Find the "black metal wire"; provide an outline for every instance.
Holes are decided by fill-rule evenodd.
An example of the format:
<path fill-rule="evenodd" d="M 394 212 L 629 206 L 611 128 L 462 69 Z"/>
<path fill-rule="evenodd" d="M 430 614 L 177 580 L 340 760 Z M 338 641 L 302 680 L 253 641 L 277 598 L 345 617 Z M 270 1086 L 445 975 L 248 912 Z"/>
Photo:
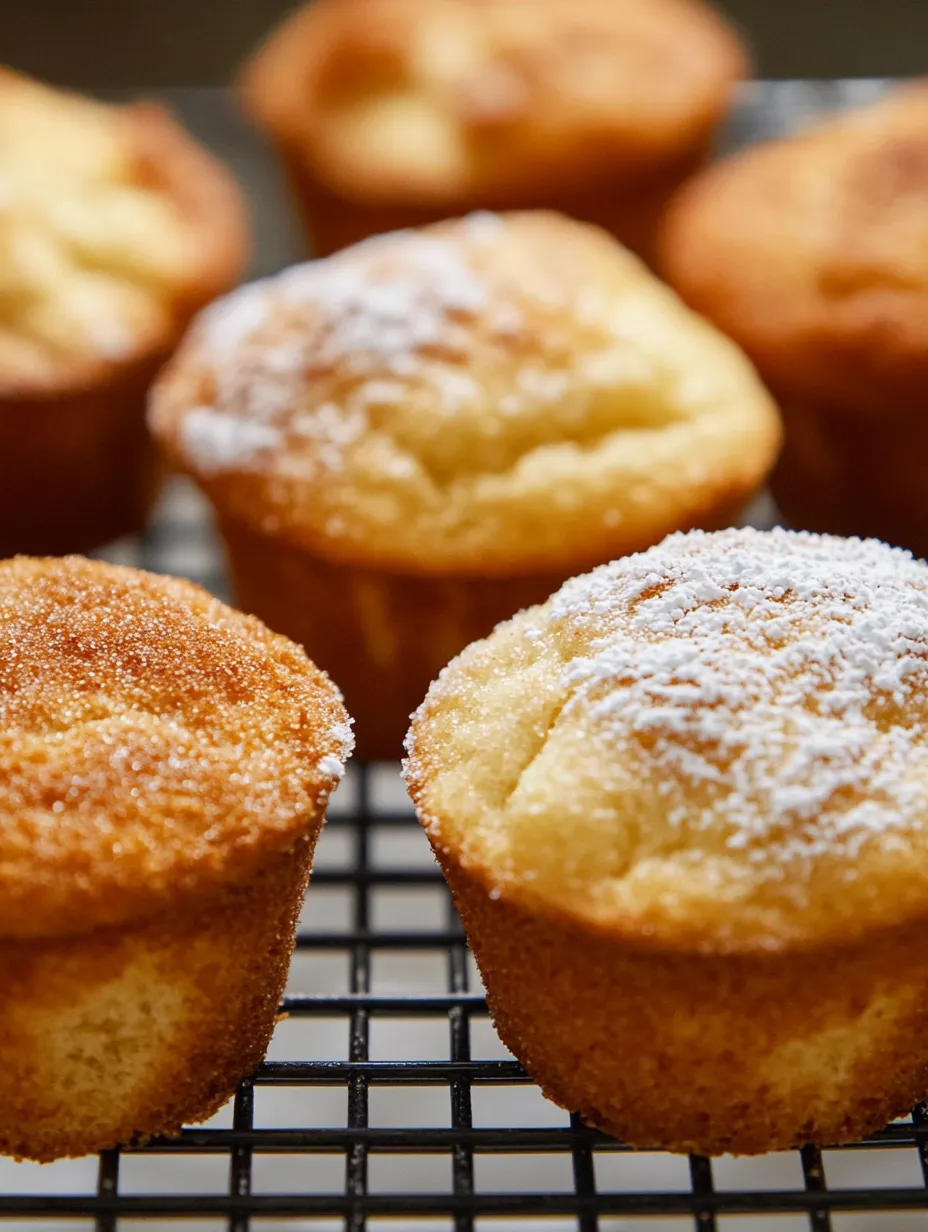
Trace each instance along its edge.
<path fill-rule="evenodd" d="M 329 1217 L 342 1220 L 347 1232 L 365 1232 L 369 1217 L 392 1216 L 414 1229 L 417 1218 L 450 1217 L 456 1232 L 472 1232 L 480 1216 L 523 1218 L 528 1231 L 546 1215 L 572 1218 L 579 1232 L 598 1232 L 603 1216 L 679 1216 L 691 1219 L 697 1232 L 713 1232 L 721 1215 L 799 1214 L 808 1220 L 810 1232 L 830 1232 L 832 1212 L 883 1212 L 892 1227 L 892 1212 L 928 1209 L 928 1106 L 916 1109 L 911 1123 L 898 1123 L 840 1150 L 918 1151 L 924 1186 L 828 1190 L 821 1152 L 811 1147 L 801 1151 L 802 1189 L 718 1191 L 710 1160 L 691 1158 L 689 1191 L 615 1192 L 597 1181 L 597 1156 L 632 1153 L 631 1149 L 571 1118 L 569 1125 L 483 1128 L 473 1126 L 472 1093 L 476 1087 L 526 1086 L 532 1082 L 516 1061 L 472 1059 L 471 1024 L 488 1013 L 482 993 L 469 987 L 467 950 L 460 924 L 448 896 L 439 928 L 378 930 L 371 911 L 378 888 L 431 888 L 447 893 L 437 867 L 377 867 L 373 858 L 372 829 L 398 831 L 416 826 L 410 812 L 375 808 L 370 768 L 355 768 L 356 795 L 352 809 L 332 817 L 328 825 L 352 839 L 352 857 L 344 868 L 322 867 L 313 873 L 313 886 L 339 887 L 352 897 L 349 929 L 302 930 L 297 947 L 302 953 L 346 954 L 349 964 L 349 992 L 330 996 L 287 995 L 282 1007 L 292 1018 L 344 1020 L 349 1038 L 348 1060 L 325 1062 L 309 1056 L 294 1061 L 266 1061 L 236 1095 L 231 1129 L 189 1128 L 176 1139 L 137 1144 L 101 1155 L 95 1193 L 52 1196 L 37 1180 L 34 1193 L 0 1194 L 0 1229 L 5 1220 L 42 1221 L 91 1218 L 98 1232 L 119 1232 L 119 1218 L 152 1218 L 167 1232 L 173 1220 L 212 1216 L 226 1221 L 229 1232 L 248 1232 L 253 1218 Z M 225 1157 L 230 1165 L 227 1192 L 180 1195 L 119 1193 L 120 1155 Z M 340 1128 L 254 1126 L 254 1092 L 257 1087 L 305 1088 L 340 1087 L 347 1093 L 347 1124 Z M 572 1189 L 566 1192 L 482 1192 L 475 1175 L 475 1158 L 493 1154 L 567 1157 L 572 1169 Z M 254 1193 L 252 1182 L 253 1159 L 259 1155 L 333 1156 L 346 1160 L 342 1192 Z M 369 1125 L 370 1090 L 377 1087 L 426 1085 L 446 1089 L 450 1103 L 450 1127 L 382 1127 Z M 371 1023 L 393 1016 L 448 1024 L 449 1060 L 370 1060 Z M 370 1155 L 377 1152 L 449 1158 L 452 1178 L 447 1192 L 370 1193 L 368 1170 Z M 446 991 L 427 995 L 384 994 L 372 991 L 372 961 L 388 952 L 443 954 L 446 961 Z M 176 573 L 166 552 L 200 531 L 171 532 L 162 527 L 147 535 L 139 564 Z M 221 580 L 209 547 L 195 579 L 215 589 Z"/>
<path fill-rule="evenodd" d="M 631 1149 L 584 1125 L 575 1115 L 565 1126 L 481 1128 L 473 1125 L 471 1093 L 475 1086 L 525 1086 L 532 1081 L 515 1060 L 472 1060 L 471 1019 L 488 1014 L 483 995 L 469 988 L 466 942 L 449 897 L 441 926 L 429 931 L 380 931 L 373 927 L 371 887 L 381 884 L 418 886 L 438 879 L 420 869 L 392 868 L 388 882 L 371 864 L 371 829 L 384 823 L 371 801 L 370 771 L 356 770 L 357 794 L 354 812 L 333 822 L 354 836 L 351 867 L 313 878 L 348 888 L 353 894 L 351 928 L 344 932 L 304 932 L 297 943 L 302 951 L 345 952 L 350 958 L 350 992 L 333 996 L 287 996 L 283 1006 L 290 1015 L 305 1018 L 345 1018 L 349 1031 L 348 1060 L 266 1061 L 236 1095 L 231 1129 L 186 1129 L 179 1138 L 103 1153 L 95 1194 L 60 1196 L 43 1193 L 0 1195 L 0 1221 L 91 1217 L 99 1232 L 118 1232 L 119 1217 L 146 1217 L 169 1223 L 177 1218 L 224 1217 L 230 1232 L 248 1232 L 253 1217 L 337 1217 L 348 1232 L 365 1232 L 370 1217 L 393 1215 L 414 1226 L 416 1218 L 451 1217 L 456 1232 L 473 1232 L 478 1216 L 524 1217 L 528 1229 L 543 1216 L 572 1217 L 579 1232 L 598 1232 L 602 1216 L 690 1216 L 697 1232 L 714 1232 L 719 1215 L 804 1214 L 811 1232 L 830 1232 L 832 1212 L 928 1210 L 928 1108 L 917 1108 L 911 1123 L 894 1123 L 868 1139 L 839 1149 L 918 1150 L 926 1187 L 828 1190 L 821 1152 L 811 1147 L 800 1152 L 805 1187 L 797 1190 L 721 1192 L 714 1187 L 710 1160 L 690 1159 L 690 1191 L 613 1192 L 597 1184 L 595 1158 L 602 1153 L 631 1153 Z M 229 1161 L 228 1194 L 119 1194 L 119 1155 L 225 1155 Z M 254 1088 L 269 1087 L 341 1087 L 347 1092 L 347 1125 L 342 1128 L 254 1127 Z M 569 1156 L 572 1169 L 572 1192 L 481 1193 L 475 1181 L 474 1156 L 492 1154 Z M 345 1156 L 345 1183 L 343 1193 L 254 1194 L 251 1169 L 256 1154 Z M 448 1022 L 449 1060 L 371 1061 L 369 1047 L 371 1022 L 391 1016 Z M 450 1127 L 380 1127 L 369 1125 L 370 1088 L 415 1085 L 445 1087 L 450 1099 Z M 371 956 L 385 950 L 440 952 L 446 956 L 446 993 L 406 996 L 372 992 Z M 367 1174 L 371 1152 L 449 1157 L 452 1180 L 448 1193 L 371 1194 Z M 390 826 L 415 825 L 414 818 L 395 814 Z"/>

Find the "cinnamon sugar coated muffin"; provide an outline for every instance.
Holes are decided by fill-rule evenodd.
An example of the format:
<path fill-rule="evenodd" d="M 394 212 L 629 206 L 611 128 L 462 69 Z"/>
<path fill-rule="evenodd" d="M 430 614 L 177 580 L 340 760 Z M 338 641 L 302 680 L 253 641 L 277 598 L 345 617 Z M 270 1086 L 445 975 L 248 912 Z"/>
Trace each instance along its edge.
<path fill-rule="evenodd" d="M 695 308 L 713 320 L 748 352 L 781 405 L 787 430 L 784 451 L 773 480 L 774 494 L 791 524 L 813 530 L 872 535 L 928 555 L 928 503 L 925 499 L 922 459 L 928 449 L 928 324 L 928 83 L 897 90 L 879 103 L 834 117 L 803 134 L 753 149 L 707 172 L 684 191 L 670 213 L 663 241 L 663 266 L 671 282 Z"/>
<path fill-rule="evenodd" d="M 20 551 L 51 552 L 92 547 L 140 525 L 155 489 L 156 463 L 143 425 L 146 388 L 196 310 L 235 282 L 244 264 L 248 243 L 243 201 L 231 178 L 156 104 L 108 106 L 49 88 L 0 67 L 0 556 Z"/>
<path fill-rule="evenodd" d="M 520 614 L 448 666 L 415 717 L 408 741 L 407 785 L 461 911 L 500 1034 L 552 1099 L 632 1144 L 706 1153 L 752 1153 L 865 1137 L 928 1093 L 928 963 L 921 943 L 928 904 L 928 566 L 880 543 L 780 531 L 730 530 L 672 536 L 656 547 L 571 580 L 544 605 Z"/>
<path fill-rule="evenodd" d="M 0 1113 L 0 1152 L 42 1161 L 86 1154 L 140 1136 L 178 1132 L 182 1124 L 211 1116 L 262 1058 L 274 1025 L 316 839 L 327 801 L 351 748 L 350 727 L 336 689 L 298 648 L 189 583 L 70 557 L 59 560 L 22 558 L 0 563 L 0 978 L 4 992 L 0 1061 L 4 1082 Z"/>
<path fill-rule="evenodd" d="M 602 232 L 553 214 L 472 215 L 470 219 L 371 240 L 325 261 L 301 265 L 221 301 L 201 316 L 152 398 L 150 422 L 172 462 L 191 473 L 217 508 L 240 604 L 297 641 L 337 680 L 358 723 L 359 754 L 376 757 L 398 756 L 410 713 L 448 659 L 522 606 L 545 599 L 567 576 L 616 555 L 647 546 L 675 528 L 726 523 L 762 481 L 780 441 L 777 415 L 749 365 L 731 344 L 687 310 L 630 255 Z"/>
<path fill-rule="evenodd" d="M 739 80 L 747 72 L 747 56 L 736 35 L 700 0 L 380 0 L 317 0 L 286 21 L 249 64 L 242 86 L 246 108 L 279 149 L 303 212 L 314 251 L 323 255 L 373 234 L 459 215 L 474 209 L 552 208 L 603 225 L 636 250 L 648 253 L 659 214 L 672 190 L 702 161 Z"/>

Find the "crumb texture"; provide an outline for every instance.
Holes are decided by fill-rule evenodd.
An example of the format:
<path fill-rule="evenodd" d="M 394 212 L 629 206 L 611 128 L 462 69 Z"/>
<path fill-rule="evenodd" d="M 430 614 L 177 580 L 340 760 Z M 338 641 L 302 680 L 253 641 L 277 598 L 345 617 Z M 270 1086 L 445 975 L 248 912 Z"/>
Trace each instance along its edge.
<path fill-rule="evenodd" d="M 733 346 L 691 313 L 636 260 L 602 232 L 549 213 L 480 215 L 420 230 L 394 233 L 242 289 L 204 312 L 153 399 L 150 422 L 176 461 L 195 476 L 224 513 L 336 560 L 344 557 L 390 567 L 505 572 L 591 563 L 646 545 L 673 529 L 710 522 L 748 497 L 771 464 L 780 440 L 777 415 L 749 365 Z"/>
<path fill-rule="evenodd" d="M 0 937 L 26 937 L 75 932 L 140 917 L 247 876 L 270 853 L 287 849 L 317 826 L 353 742 L 337 691 L 296 646 L 219 602 L 192 584 L 74 558 L 55 560 L 19 558 L 0 564 Z"/>
<path fill-rule="evenodd" d="M 928 909 L 928 732 L 928 567 L 879 543 L 779 531 L 676 535 L 652 549 L 568 582 L 547 604 L 521 615 L 463 654 L 433 688 L 413 727 L 407 775 L 434 839 L 483 872 L 497 894 L 538 895 L 586 918 L 677 944 L 759 948 L 824 939 L 918 914 Z"/>

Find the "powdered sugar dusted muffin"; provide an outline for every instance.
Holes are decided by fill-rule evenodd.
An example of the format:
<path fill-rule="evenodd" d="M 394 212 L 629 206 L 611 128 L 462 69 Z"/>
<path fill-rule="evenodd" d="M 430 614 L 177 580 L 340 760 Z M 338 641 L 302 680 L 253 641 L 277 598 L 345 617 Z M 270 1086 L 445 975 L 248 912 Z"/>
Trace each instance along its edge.
<path fill-rule="evenodd" d="M 288 18 L 247 67 L 243 92 L 246 108 L 278 147 L 304 214 L 314 251 L 323 255 L 375 233 L 452 217 L 477 209 L 551 208 L 604 226 L 637 251 L 648 252 L 662 207 L 673 190 L 702 161 L 748 59 L 733 31 L 701 0 L 336 0 L 316 0 Z"/>
<path fill-rule="evenodd" d="M 707 1153 L 752 1153 L 863 1136 L 909 1108 L 928 1091 L 928 966 L 919 943 L 928 911 L 928 567 L 880 543 L 777 531 L 674 535 L 657 547 L 570 581 L 547 604 L 521 614 L 460 655 L 432 688 L 411 728 L 405 777 L 460 909 L 501 1036 L 553 1099 L 633 1144 Z"/>
<path fill-rule="evenodd" d="M 296 640 L 339 682 L 358 721 L 359 749 L 372 756 L 396 756 L 412 710 L 447 659 L 524 605 L 544 599 L 571 573 L 653 542 L 677 527 L 724 524 L 761 482 L 780 441 L 777 415 L 747 362 L 726 340 L 688 311 L 630 255 L 602 232 L 553 214 L 484 215 L 374 240 L 237 292 L 202 315 L 153 397 L 150 422 L 172 461 L 195 477 L 218 510 L 241 604 Z"/>
<path fill-rule="evenodd" d="M 351 747 L 350 727 L 337 691 L 294 645 L 188 583 L 86 561 L 20 558 L 0 564 L 0 979 L 2 986 L 0 1152 L 39 1160 L 84 1155 L 135 1137 L 173 1132 L 214 1112 L 261 1059 L 273 1029 L 314 848 L 327 800 Z"/>
<path fill-rule="evenodd" d="M 157 470 L 143 421 L 146 388 L 198 308 L 235 283 L 248 253 L 244 203 L 229 176 L 156 103 L 110 106 L 48 88 L 0 67 L 0 556 L 88 549 L 140 526 L 154 492 Z"/>

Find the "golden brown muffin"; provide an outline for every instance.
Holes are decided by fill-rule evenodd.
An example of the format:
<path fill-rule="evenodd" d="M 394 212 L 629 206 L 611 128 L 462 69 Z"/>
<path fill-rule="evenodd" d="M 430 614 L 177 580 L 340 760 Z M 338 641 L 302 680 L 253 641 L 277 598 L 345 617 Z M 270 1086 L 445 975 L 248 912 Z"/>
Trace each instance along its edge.
<path fill-rule="evenodd" d="M 150 422 L 172 461 L 193 475 L 218 510 L 240 604 L 303 645 L 338 681 L 358 722 L 359 752 L 368 757 L 397 757 L 411 712 L 448 659 L 516 610 L 547 597 L 567 576 L 611 557 L 649 545 L 674 528 L 726 523 L 763 479 L 780 437 L 775 411 L 748 364 L 732 345 L 689 311 L 605 233 L 552 214 L 484 215 L 380 238 L 243 289 L 203 314 L 153 395 Z"/>
<path fill-rule="evenodd" d="M 0 556 L 88 549 L 141 526 L 157 484 L 155 457 L 143 424 L 146 389 L 195 311 L 236 281 L 248 252 L 247 230 L 242 196 L 225 171 L 155 103 L 113 107 L 53 90 L 0 68 Z"/>
<path fill-rule="evenodd" d="M 872 106 L 834 118 L 806 134 L 753 149 L 706 173 L 684 192 L 668 217 L 663 243 L 663 268 L 684 297 L 744 347 L 781 403 L 786 426 L 786 444 L 774 481 L 774 492 L 789 522 L 809 529 L 876 536 L 913 549 L 918 556 L 928 554 L 928 508 L 921 460 L 928 448 L 928 232 L 928 86 L 919 84 Z"/>
<path fill-rule="evenodd" d="M 350 729 L 336 689 L 297 647 L 191 584 L 72 557 L 57 560 L 22 558 L 0 563 L 0 979 L 2 983 L 0 1152 L 40 1160 L 83 1155 L 136 1137 L 167 1133 L 212 1114 L 259 1062 L 270 1038 L 292 951 L 295 927 L 326 802 L 351 747 Z"/>
<path fill-rule="evenodd" d="M 706 1153 L 753 1153 L 855 1138 L 906 1112 L 928 1091 L 928 964 L 921 944 L 928 904 L 928 567 L 883 544 L 783 531 L 674 535 L 657 547 L 572 580 L 545 605 L 518 615 L 451 663 L 417 714 L 408 740 L 407 785 L 462 914 L 501 1036 L 552 1099 L 632 1144 Z"/>
<path fill-rule="evenodd" d="M 672 192 L 703 160 L 736 83 L 748 69 L 745 51 L 732 31 L 700 0 L 367 0 L 317 0 L 284 23 L 248 66 L 243 87 L 245 107 L 278 147 L 304 215 L 313 250 L 322 256 L 370 235 L 484 209 L 549 208 L 604 226 L 639 253 L 649 254 L 657 217 Z"/>

